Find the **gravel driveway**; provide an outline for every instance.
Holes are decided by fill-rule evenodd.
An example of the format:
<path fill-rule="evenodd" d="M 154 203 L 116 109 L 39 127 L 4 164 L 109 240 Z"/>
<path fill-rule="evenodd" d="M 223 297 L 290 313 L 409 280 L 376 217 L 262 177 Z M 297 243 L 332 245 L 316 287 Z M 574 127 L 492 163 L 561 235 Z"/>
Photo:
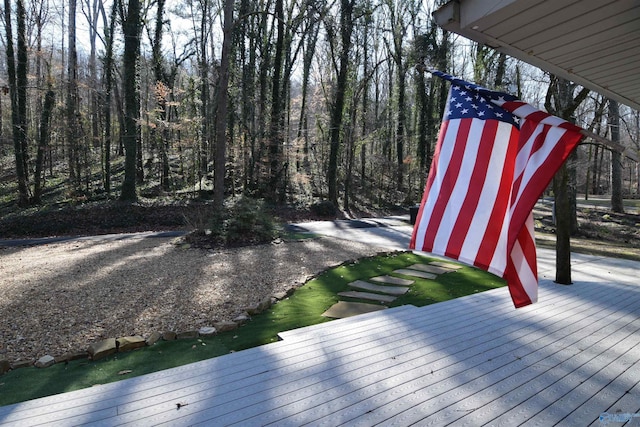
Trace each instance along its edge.
<path fill-rule="evenodd" d="M 385 249 L 361 243 L 326 237 L 295 242 L 286 242 L 218 251 L 188 248 L 176 245 L 174 239 L 134 237 L 115 241 L 74 241 L 27 247 L 0 247 L 0 358 L 13 362 L 36 359 L 47 354 L 54 356 L 86 350 L 89 343 L 102 339 L 132 335 L 148 336 L 153 331 L 187 331 L 210 325 L 217 321 L 231 320 L 265 298 L 301 285 L 310 278 L 328 268 L 346 261 L 377 254 Z"/>

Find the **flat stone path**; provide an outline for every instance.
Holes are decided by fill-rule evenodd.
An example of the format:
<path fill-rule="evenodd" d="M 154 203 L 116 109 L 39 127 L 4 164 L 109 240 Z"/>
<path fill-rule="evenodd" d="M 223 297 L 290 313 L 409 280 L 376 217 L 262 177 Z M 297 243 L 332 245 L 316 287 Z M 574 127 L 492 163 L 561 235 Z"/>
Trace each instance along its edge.
<path fill-rule="evenodd" d="M 399 275 L 431 280 L 436 279 L 438 275 L 448 273 L 463 267 L 449 262 L 433 261 L 427 264 L 415 264 L 405 268 L 393 271 L 393 275 L 386 275 L 373 277 L 367 280 L 357 280 L 347 285 L 354 290 L 337 293 L 341 297 L 347 298 L 347 301 L 339 301 L 322 314 L 324 317 L 335 318 L 344 318 L 389 308 L 383 304 L 394 302 L 397 297 L 406 294 L 415 281 L 394 275 Z M 352 299 L 360 300 L 366 302 L 356 302 Z"/>
<path fill-rule="evenodd" d="M 452 271 L 454 269 L 450 268 L 444 267 L 431 264 L 415 264 L 407 268 L 422 271 L 432 273 L 437 275 L 447 273 Z"/>
<path fill-rule="evenodd" d="M 403 269 L 395 270 L 394 273 L 405 275 L 413 276 L 416 277 L 433 280 L 433 279 L 437 278 L 437 274 L 426 272 L 425 271 L 413 270 L 409 268 L 405 269 Z"/>
<path fill-rule="evenodd" d="M 351 302 L 339 301 L 339 302 L 330 307 L 323 315 L 324 317 L 335 318 L 344 318 L 381 310 L 388 308 L 387 306 L 367 303 Z"/>
<path fill-rule="evenodd" d="M 400 278 L 392 276 L 384 275 L 386 276 L 377 276 L 369 279 L 370 281 L 389 284 L 393 285 L 408 286 L 412 285 L 415 281 Z"/>
<path fill-rule="evenodd" d="M 341 292 L 337 295 L 351 298 L 362 299 L 380 302 L 386 302 L 384 303 L 392 302 L 397 298 L 394 296 L 376 293 L 355 291 L 348 291 L 346 292 Z"/>
<path fill-rule="evenodd" d="M 348 284 L 348 286 L 353 288 L 386 294 L 399 296 L 405 294 L 409 289 L 409 287 L 393 286 L 386 286 L 382 285 L 374 284 L 361 280 L 357 280 Z"/>

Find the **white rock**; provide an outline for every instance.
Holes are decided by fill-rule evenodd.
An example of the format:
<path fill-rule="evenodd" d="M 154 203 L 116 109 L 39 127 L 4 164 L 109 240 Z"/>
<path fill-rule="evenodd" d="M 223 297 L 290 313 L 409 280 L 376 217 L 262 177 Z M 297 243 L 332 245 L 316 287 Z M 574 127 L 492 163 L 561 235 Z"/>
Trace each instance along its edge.
<path fill-rule="evenodd" d="M 39 368 L 44 368 L 49 367 L 55 364 L 55 359 L 53 356 L 49 355 L 45 355 L 36 361 L 35 366 Z"/>
<path fill-rule="evenodd" d="M 216 334 L 216 332 L 217 332 L 215 327 L 207 326 L 200 328 L 199 331 L 198 330 L 200 336 L 212 336 Z"/>

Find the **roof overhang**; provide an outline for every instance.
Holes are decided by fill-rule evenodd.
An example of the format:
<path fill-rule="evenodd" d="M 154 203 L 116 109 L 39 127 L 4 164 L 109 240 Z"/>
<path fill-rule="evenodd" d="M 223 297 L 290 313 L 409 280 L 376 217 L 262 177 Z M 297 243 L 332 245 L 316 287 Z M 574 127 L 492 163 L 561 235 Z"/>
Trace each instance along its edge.
<path fill-rule="evenodd" d="M 581 85 L 640 111 L 640 0 L 452 0 L 434 12 L 434 19 L 438 25 L 449 31 L 457 33 Z"/>

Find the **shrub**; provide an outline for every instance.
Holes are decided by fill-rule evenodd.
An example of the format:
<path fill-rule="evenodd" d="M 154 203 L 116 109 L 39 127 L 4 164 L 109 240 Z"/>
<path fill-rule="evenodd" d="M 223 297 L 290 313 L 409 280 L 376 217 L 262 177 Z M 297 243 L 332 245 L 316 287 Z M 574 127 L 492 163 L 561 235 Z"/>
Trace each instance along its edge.
<path fill-rule="evenodd" d="M 227 244 L 263 243 L 270 241 L 275 237 L 276 233 L 275 225 L 271 216 L 268 212 L 263 201 L 250 198 L 250 197 L 243 196 L 234 200 L 228 210 L 224 225 L 225 233 L 225 240 Z"/>
<path fill-rule="evenodd" d="M 209 207 L 192 212 L 185 218 L 188 224 L 194 229 L 188 238 L 189 243 L 220 246 L 238 246 L 263 243 L 273 240 L 277 236 L 276 228 L 273 218 L 266 208 L 263 201 L 244 196 L 237 198 L 231 199 L 226 202 L 224 207 Z"/>
<path fill-rule="evenodd" d="M 336 207 L 330 200 L 325 200 L 320 202 L 315 203 L 310 206 L 312 213 L 321 217 L 333 218 L 337 215 L 337 211 Z"/>

